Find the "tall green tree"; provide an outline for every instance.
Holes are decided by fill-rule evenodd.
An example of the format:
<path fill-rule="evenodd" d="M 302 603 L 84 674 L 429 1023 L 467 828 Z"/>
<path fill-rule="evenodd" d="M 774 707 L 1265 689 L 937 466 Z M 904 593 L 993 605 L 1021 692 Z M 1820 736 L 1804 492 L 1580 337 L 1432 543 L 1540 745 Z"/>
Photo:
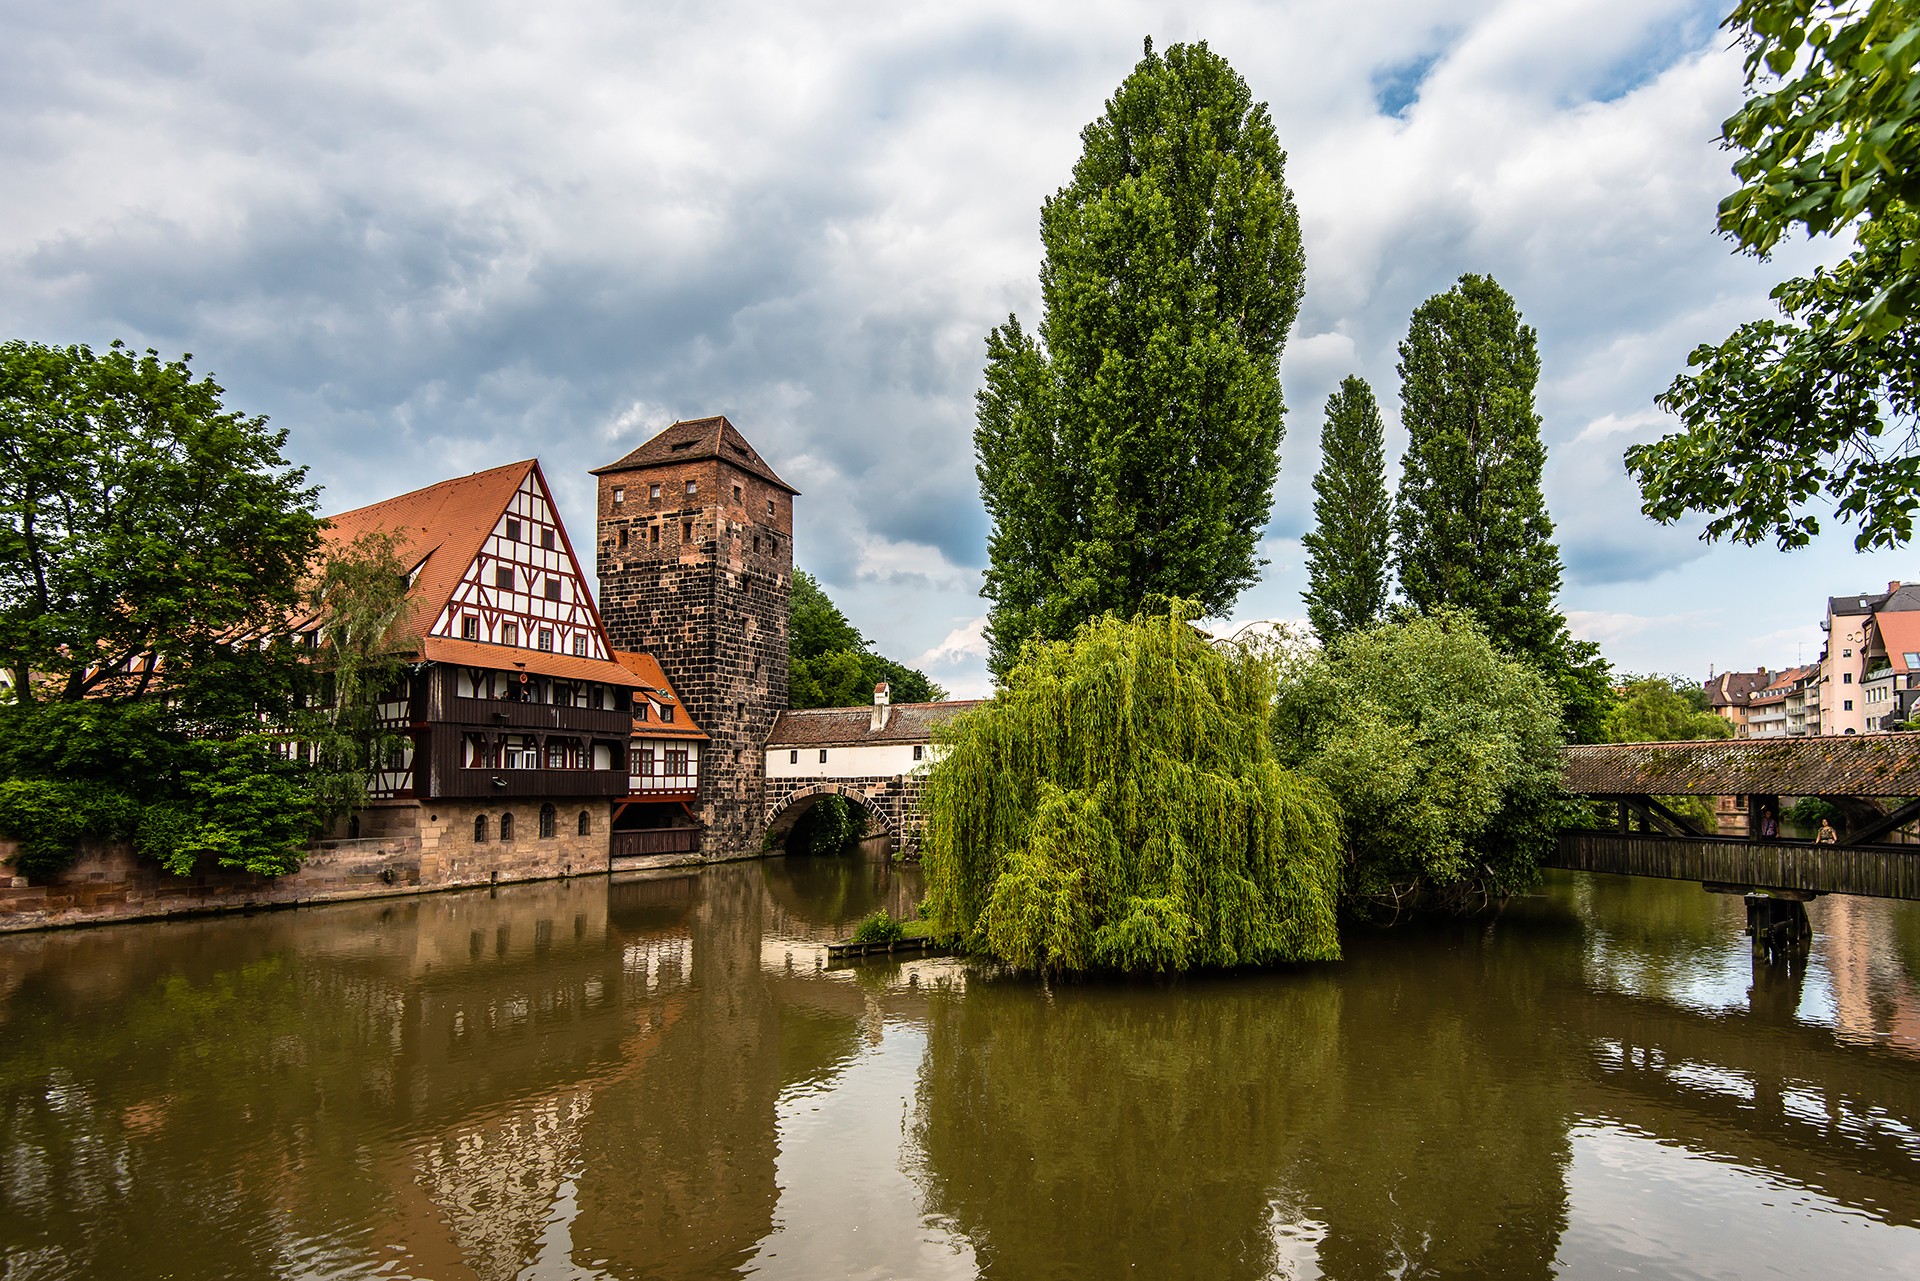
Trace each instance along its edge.
<path fill-rule="evenodd" d="M 294 869 L 323 820 L 364 799 L 367 767 L 385 739 L 370 705 L 399 672 L 383 638 L 405 606 L 405 571 L 390 540 L 375 539 L 322 557 L 312 488 L 282 454 L 286 434 L 225 406 L 217 383 L 193 375 L 186 360 L 13 341 L 0 345 L 0 663 L 14 679 L 0 706 L 0 831 L 26 841 L 16 869 L 42 875 L 66 866 L 82 838 L 132 837 L 140 850 L 182 876 L 210 863 L 273 875 Z M 315 650 L 297 650 L 286 634 L 294 619 L 319 616 L 325 641 Z M 295 762 L 286 747 L 295 740 L 319 747 L 317 765 Z M 340 697 L 318 698 L 324 684 Z"/>
<path fill-rule="evenodd" d="M 947 692 L 922 672 L 873 652 L 869 643 L 808 572 L 796 569 L 793 574 L 790 621 L 789 706 L 796 708 L 860 706 L 871 702 L 875 685 L 885 680 L 894 702 L 923 702 L 944 700 Z"/>
<path fill-rule="evenodd" d="M 982 497 L 994 522 L 983 594 L 991 601 L 989 667 L 1003 678 L 1027 639 L 1064 639 L 1085 619 L 1111 611 L 1127 616 L 1155 600 L 1183 597 L 1221 614 L 1257 576 L 1257 539 L 1268 518 L 1283 426 L 1279 355 L 1302 298 L 1304 264 L 1298 220 L 1270 116 L 1230 65 L 1201 43 L 1155 52 L 1149 40 L 1144 56 L 1082 135 L 1083 150 L 1070 182 L 1042 205 L 1042 320 L 1032 334 L 1014 316 L 991 332 L 975 437 Z"/>
<path fill-rule="evenodd" d="M 1324 642 L 1371 625 L 1383 616 L 1387 600 L 1389 548 L 1392 510 L 1386 483 L 1383 426 L 1371 388 L 1359 377 L 1349 376 L 1328 400 L 1321 439 L 1322 464 L 1313 481 L 1315 528 L 1302 539 L 1308 550 L 1309 588 L 1304 595 L 1312 628 Z"/>
<path fill-rule="evenodd" d="M 1644 513 L 1667 524 L 1692 511 L 1711 515 L 1702 537 L 1752 543 L 1771 537 L 1783 550 L 1804 545 L 1821 530 L 1812 508 L 1832 503 L 1840 521 L 1855 525 L 1858 550 L 1908 543 L 1920 497 L 1920 356 L 1920 216 L 1920 0 L 1739 0 L 1723 25 L 1746 50 L 1747 101 L 1723 124 L 1721 142 L 1738 155 L 1732 169 L 1742 185 L 1720 203 L 1719 226 L 1742 250 L 1763 257 L 1787 234 L 1856 235 L 1855 251 L 1833 270 L 1786 281 L 1772 292 L 1783 319 L 1750 321 L 1718 344 L 1702 344 L 1658 402 L 1679 417 L 1682 430 L 1626 451 L 1626 463 L 1642 489 Z"/>
<path fill-rule="evenodd" d="M 1534 329 L 1524 324 L 1512 297 L 1491 277 L 1466 274 L 1450 290 L 1421 303 L 1400 346 L 1402 421 L 1409 434 L 1394 510 L 1395 562 L 1401 592 L 1413 608 L 1426 614 L 1449 606 L 1469 610 L 1500 649 L 1533 662 L 1560 693 L 1565 727 L 1577 741 L 1592 741 L 1601 735 L 1610 700 L 1607 666 L 1594 645 L 1572 639 L 1556 602 L 1563 567 L 1540 485 L 1546 454 L 1533 398 L 1540 369 Z"/>
<path fill-rule="evenodd" d="M 209 377 L 195 378 L 186 359 L 164 362 L 152 350 L 139 357 L 117 343 L 104 353 L 13 340 L 0 345 L 0 658 L 22 700 L 144 696 L 219 659 L 227 665 L 226 683 L 245 656 L 222 652 L 234 633 L 269 634 L 297 607 L 307 564 L 319 544 L 313 490 L 283 456 L 286 433 L 224 406 L 222 389 Z"/>

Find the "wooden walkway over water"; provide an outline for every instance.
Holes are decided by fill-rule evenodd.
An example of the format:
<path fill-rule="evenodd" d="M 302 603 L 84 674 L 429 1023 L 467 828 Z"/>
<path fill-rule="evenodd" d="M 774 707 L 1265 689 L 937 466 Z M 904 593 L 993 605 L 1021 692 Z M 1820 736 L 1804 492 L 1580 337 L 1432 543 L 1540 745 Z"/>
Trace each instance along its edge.
<path fill-rule="evenodd" d="M 1805 897 L 1829 892 L 1920 901 L 1920 845 L 1890 844 L 1887 838 L 1920 819 L 1920 733 L 1857 736 L 1572 746 L 1562 750 L 1563 780 L 1568 792 L 1615 805 L 1615 829 L 1563 833 L 1551 867 L 1702 882 L 1712 889 Z M 1738 797 L 1750 827 L 1764 814 L 1779 815 L 1782 797 L 1819 797 L 1836 809 L 1837 843 L 1827 844 L 1704 830 L 1667 803 L 1676 797 Z"/>

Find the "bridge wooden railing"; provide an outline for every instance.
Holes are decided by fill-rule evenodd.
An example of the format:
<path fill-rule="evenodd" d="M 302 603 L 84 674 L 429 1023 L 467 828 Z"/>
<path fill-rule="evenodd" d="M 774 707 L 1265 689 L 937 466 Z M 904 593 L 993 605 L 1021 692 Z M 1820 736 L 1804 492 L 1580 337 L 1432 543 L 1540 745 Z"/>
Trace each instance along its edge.
<path fill-rule="evenodd" d="M 1920 901 L 1920 846 L 1842 846 L 1792 842 L 1590 830 L 1563 832 L 1546 865 L 1561 869 L 1697 881 L 1717 887 L 1789 890 L 1811 893 L 1836 893 Z"/>
<path fill-rule="evenodd" d="M 685 853 L 694 853 L 699 851 L 699 830 L 694 828 L 659 828 L 624 831 L 613 831 L 610 835 L 610 855 L 615 858 L 645 855 Z"/>

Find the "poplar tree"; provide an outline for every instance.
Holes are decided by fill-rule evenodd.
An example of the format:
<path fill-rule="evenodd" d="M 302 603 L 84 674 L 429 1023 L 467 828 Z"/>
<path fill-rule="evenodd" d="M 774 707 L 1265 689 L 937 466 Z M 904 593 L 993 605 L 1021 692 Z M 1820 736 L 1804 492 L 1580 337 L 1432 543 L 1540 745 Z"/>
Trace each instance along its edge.
<path fill-rule="evenodd" d="M 1309 589 L 1304 594 L 1311 626 L 1324 643 L 1379 621 L 1386 606 L 1391 507 L 1385 480 L 1384 432 L 1374 395 L 1365 380 L 1350 375 L 1328 399 L 1321 439 L 1322 464 L 1313 481 L 1315 528 L 1302 539 L 1308 550 Z"/>
<path fill-rule="evenodd" d="M 1546 455 L 1533 398 L 1540 370 L 1534 330 L 1523 323 L 1512 297 L 1491 277 L 1466 274 L 1450 290 L 1421 304 L 1399 349 L 1403 424 L 1410 435 L 1394 507 L 1395 563 L 1400 587 L 1409 604 L 1424 614 L 1452 606 L 1470 610 L 1500 649 L 1533 662 L 1560 692 L 1566 726 L 1577 742 L 1599 739 L 1610 702 L 1607 666 L 1594 645 L 1572 639 L 1556 602 L 1563 569 L 1540 485 Z"/>
<path fill-rule="evenodd" d="M 1003 677 L 1028 638 L 1065 639 L 1079 623 L 1104 612 L 1127 616 L 1158 601 L 1185 597 L 1220 615 L 1257 576 L 1257 540 L 1268 519 L 1284 425 L 1278 360 L 1302 297 L 1304 266 L 1297 212 L 1284 179 L 1284 158 L 1265 105 L 1254 102 L 1243 78 L 1204 44 L 1172 46 L 1160 56 L 1148 40 L 1144 56 L 1082 136 L 1083 150 L 1070 182 L 1042 205 L 1042 319 L 1032 334 L 1014 316 L 991 332 L 975 437 L 982 496 L 994 522 L 983 594 L 990 599 L 990 667 Z"/>
<path fill-rule="evenodd" d="M 1511 296 L 1492 278 L 1468 274 L 1447 292 L 1430 298 L 1416 310 L 1400 352 L 1402 421 L 1409 435 L 1394 512 L 1396 566 L 1402 592 L 1424 614 L 1448 605 L 1470 609 L 1500 648 L 1534 658 L 1549 653 L 1564 625 L 1554 600 L 1561 582 L 1561 563 L 1540 486 L 1545 454 L 1533 397 L 1540 369 L 1534 329 L 1523 324 Z"/>

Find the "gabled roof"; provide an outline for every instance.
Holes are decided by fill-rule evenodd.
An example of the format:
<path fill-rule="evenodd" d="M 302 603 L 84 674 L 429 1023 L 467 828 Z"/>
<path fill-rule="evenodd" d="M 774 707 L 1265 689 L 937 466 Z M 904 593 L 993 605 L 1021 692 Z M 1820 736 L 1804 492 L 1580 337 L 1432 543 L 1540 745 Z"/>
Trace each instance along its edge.
<path fill-rule="evenodd" d="M 344 545 L 370 531 L 394 531 L 402 537 L 401 556 L 415 573 L 411 594 L 415 608 L 408 629 L 394 638 L 418 643 L 422 630 L 432 625 L 521 484 L 538 463 L 529 459 L 439 483 L 327 518 L 321 533 L 330 545 Z"/>
<path fill-rule="evenodd" d="M 651 738 L 673 738 L 705 740 L 709 737 L 697 724 L 671 684 L 657 660 L 649 653 L 613 650 L 613 658 L 636 679 L 636 685 L 666 692 L 667 700 L 649 699 L 657 707 L 665 700 L 677 710 L 675 722 L 668 723 L 652 718 L 644 722 L 635 720 L 633 735 Z"/>
<path fill-rule="evenodd" d="M 519 666 L 547 675 L 632 687 L 640 682 L 626 669 L 612 661 L 426 635 L 526 478 L 538 470 L 538 461 L 528 459 L 442 482 L 325 519 L 321 534 L 330 546 L 344 546 L 368 531 L 390 531 L 400 535 L 400 556 L 411 572 L 411 618 L 388 638 L 401 649 L 427 660 L 498 669 Z"/>
<path fill-rule="evenodd" d="M 615 462 L 592 470 L 593 475 L 605 475 L 663 465 L 674 465 L 693 461 L 720 460 L 794 494 L 800 493 L 780 478 L 723 415 L 699 419 L 678 421 Z"/>
<path fill-rule="evenodd" d="M 1865 593 L 1829 598 L 1829 616 L 1847 616 L 1869 614 L 1886 602 L 1890 593 Z"/>
<path fill-rule="evenodd" d="M 1746 704 L 1752 693 L 1767 686 L 1773 678 L 1766 668 L 1751 672 L 1722 672 L 1705 683 L 1706 694 L 1709 705 L 1715 707 Z"/>
<path fill-rule="evenodd" d="M 937 726 L 988 700 L 953 700 L 944 702 L 891 704 L 886 722 L 878 731 L 871 729 L 872 706 L 793 710 L 780 713 L 771 729 L 765 746 L 769 749 L 780 748 L 915 744 L 929 743 Z"/>
<path fill-rule="evenodd" d="M 1896 612 L 1883 611 L 1875 615 L 1875 626 L 1894 672 L 1904 674 L 1920 671 L 1920 664 L 1907 663 L 1906 654 L 1920 655 L 1920 612 L 1904 610 Z"/>

